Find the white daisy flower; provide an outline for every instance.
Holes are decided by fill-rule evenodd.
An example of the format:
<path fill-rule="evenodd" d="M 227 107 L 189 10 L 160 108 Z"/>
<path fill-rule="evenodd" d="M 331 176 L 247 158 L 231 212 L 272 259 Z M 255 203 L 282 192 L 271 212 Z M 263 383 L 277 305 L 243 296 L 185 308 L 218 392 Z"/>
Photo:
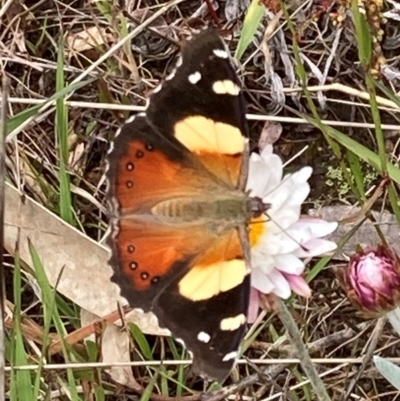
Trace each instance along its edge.
<path fill-rule="evenodd" d="M 308 285 L 301 276 L 305 268 L 303 258 L 316 256 L 330 252 L 336 249 L 336 243 L 322 239 L 334 231 L 338 224 L 315 218 L 301 216 L 301 206 L 311 191 L 308 182 L 312 172 L 311 167 L 305 167 L 294 173 L 283 176 L 283 163 L 279 156 L 272 153 L 272 146 L 266 146 L 260 155 L 253 153 L 250 158 L 249 173 L 247 188 L 251 196 L 261 198 L 265 204 L 270 204 L 267 214 L 253 220 L 250 229 L 251 258 L 252 270 L 251 274 L 252 294 L 249 315 L 249 320 L 253 321 L 258 310 L 258 293 L 267 294 L 273 293 L 284 299 L 289 298 L 292 291 L 307 297 L 311 295 Z"/>

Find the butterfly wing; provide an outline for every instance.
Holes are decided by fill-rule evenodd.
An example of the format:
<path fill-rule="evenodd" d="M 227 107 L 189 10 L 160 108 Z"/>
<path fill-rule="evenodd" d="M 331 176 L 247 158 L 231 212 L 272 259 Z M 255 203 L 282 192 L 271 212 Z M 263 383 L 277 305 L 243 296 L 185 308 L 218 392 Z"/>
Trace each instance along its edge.
<path fill-rule="evenodd" d="M 166 135 L 173 135 L 190 150 L 201 156 L 203 164 L 218 175 L 232 186 L 237 186 L 241 165 L 244 147 L 244 142 L 248 136 L 248 128 L 245 116 L 245 105 L 240 86 L 240 82 L 234 69 L 226 46 L 213 30 L 209 29 L 201 33 L 183 47 L 181 58 L 177 64 L 177 69 L 160 85 L 152 96 L 146 112 L 149 121 Z"/>
<path fill-rule="evenodd" d="M 109 167 L 107 173 L 111 215 L 112 234 L 109 239 L 109 244 L 112 250 L 111 264 L 115 271 L 113 280 L 123 288 L 122 295 L 127 298 L 131 306 L 148 311 L 153 308 L 155 298 L 171 283 L 196 264 L 206 266 L 226 260 L 243 258 L 240 241 L 231 239 L 236 230 L 230 230 L 222 235 L 213 228 L 202 224 L 182 221 L 182 224 L 172 224 L 154 215 L 152 210 L 156 205 L 177 197 L 195 199 L 207 193 L 215 195 L 231 191 L 229 186 L 202 166 L 198 158 L 173 137 L 162 136 L 150 126 L 144 116 L 137 116 L 134 120 L 123 126 L 115 141 L 109 156 Z"/>
<path fill-rule="evenodd" d="M 123 127 L 115 140 L 109 156 L 109 197 L 112 211 L 111 264 L 115 271 L 112 280 L 120 286 L 122 294 L 133 308 L 154 311 L 163 327 L 169 328 L 175 337 L 182 339 L 193 354 L 196 372 L 221 380 L 229 373 L 236 358 L 239 345 L 244 333 L 249 297 L 249 270 L 240 236 L 236 227 L 222 231 L 210 224 L 193 223 L 172 225 L 154 215 L 152 211 L 156 205 L 177 197 L 197 198 L 206 195 L 210 197 L 235 191 L 239 188 L 243 156 L 246 150 L 247 132 L 238 81 L 221 40 L 213 32 L 207 31 L 189 43 L 183 53 L 183 62 L 176 72 L 151 99 L 145 115 L 139 115 Z"/>
<path fill-rule="evenodd" d="M 225 292 L 221 292 L 211 298 L 200 301 L 193 301 L 181 296 L 178 288 L 174 282 L 160 295 L 154 310 L 161 324 L 169 328 L 172 333 L 183 341 L 188 350 L 193 353 L 193 372 L 221 381 L 225 379 L 231 370 L 238 356 L 239 347 L 244 335 L 248 304 L 250 284 L 250 278 L 248 274 L 241 284 Z"/>

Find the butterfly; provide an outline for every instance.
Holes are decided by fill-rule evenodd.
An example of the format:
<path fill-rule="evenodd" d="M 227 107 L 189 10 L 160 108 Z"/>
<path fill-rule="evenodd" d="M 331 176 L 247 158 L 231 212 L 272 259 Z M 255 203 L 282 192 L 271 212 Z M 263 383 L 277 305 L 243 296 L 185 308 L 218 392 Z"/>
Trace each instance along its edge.
<path fill-rule="evenodd" d="M 152 93 L 145 112 L 131 118 L 120 128 L 109 150 L 107 171 L 111 234 L 109 240 L 112 255 L 109 262 L 113 269 L 112 281 L 117 284 L 131 307 L 153 312 L 157 316 L 160 326 L 168 328 L 176 338 L 182 340 L 193 356 L 193 368 L 195 372 L 207 378 L 223 381 L 230 372 L 238 356 L 239 347 L 246 331 L 246 322 L 250 293 L 250 250 L 248 225 L 254 217 L 260 216 L 266 209 L 261 200 L 251 198 L 245 190 L 248 173 L 249 144 L 244 101 L 239 81 L 226 46 L 213 29 L 206 29 L 184 45 L 175 71 Z"/>

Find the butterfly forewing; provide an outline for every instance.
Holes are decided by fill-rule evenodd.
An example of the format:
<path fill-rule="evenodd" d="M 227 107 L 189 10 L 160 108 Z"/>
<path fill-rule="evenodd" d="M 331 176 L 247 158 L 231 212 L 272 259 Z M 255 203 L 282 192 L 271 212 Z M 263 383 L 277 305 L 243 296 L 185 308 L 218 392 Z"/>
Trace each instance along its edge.
<path fill-rule="evenodd" d="M 240 91 L 240 83 L 233 66 L 227 48 L 220 38 L 211 29 L 203 32 L 183 47 L 180 66 L 163 83 L 159 90 L 152 95 L 146 114 L 151 123 L 167 135 L 174 135 L 191 151 L 201 155 L 203 163 L 212 171 L 235 187 L 238 182 L 241 166 L 243 152 L 245 148 L 248 135 L 248 129 L 245 117 L 245 107 L 243 98 Z"/>
<path fill-rule="evenodd" d="M 249 262 L 245 227 L 251 217 L 248 198 L 239 186 L 244 171 L 243 160 L 247 160 L 247 130 L 244 107 L 239 82 L 223 42 L 211 29 L 199 35 L 185 46 L 182 53 L 182 63 L 152 96 L 145 114 L 137 116 L 122 127 L 110 150 L 108 174 L 112 232 L 109 242 L 112 252 L 110 263 L 115 271 L 112 280 L 120 286 L 122 294 L 133 308 L 153 311 L 157 316 L 161 326 L 170 329 L 174 336 L 181 339 L 194 356 L 195 372 L 220 380 L 224 379 L 232 367 L 244 334 L 249 298 Z"/>

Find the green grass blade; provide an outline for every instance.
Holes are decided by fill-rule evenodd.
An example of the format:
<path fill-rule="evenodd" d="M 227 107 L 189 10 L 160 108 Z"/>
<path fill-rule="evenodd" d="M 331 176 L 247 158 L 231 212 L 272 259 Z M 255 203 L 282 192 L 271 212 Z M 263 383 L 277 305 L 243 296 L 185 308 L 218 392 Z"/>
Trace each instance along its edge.
<path fill-rule="evenodd" d="M 387 98 L 393 102 L 399 107 L 400 107 L 400 98 L 388 88 L 386 86 L 379 82 L 375 81 L 375 86 L 386 95 Z"/>
<path fill-rule="evenodd" d="M 177 386 L 176 391 L 177 396 L 180 397 L 182 394 L 184 387 L 183 383 L 185 383 L 185 375 L 184 366 L 182 365 L 181 364 L 178 368 Z M 179 359 L 182 360 L 186 357 L 187 357 L 187 353 L 184 347 L 183 346 L 181 354 Z"/>
<path fill-rule="evenodd" d="M 358 1 L 356 0 L 352 0 L 352 10 L 354 18 L 355 29 L 359 59 L 361 63 L 366 71 L 369 66 L 372 55 L 372 38 L 370 28 L 366 17 L 365 10 L 363 5 L 359 6 Z"/>
<path fill-rule="evenodd" d="M 140 399 L 140 401 L 148 401 L 150 400 L 153 393 L 153 389 L 157 381 L 158 375 L 158 373 L 156 373 L 152 379 L 151 378 L 150 382 L 144 391 Z"/>
<path fill-rule="evenodd" d="M 397 221 L 400 226 L 400 211 L 399 198 L 398 194 L 397 189 L 393 184 L 394 183 L 390 183 L 388 190 L 390 203 L 397 220 Z"/>
<path fill-rule="evenodd" d="M 161 394 L 166 397 L 169 397 L 169 388 L 168 375 L 168 371 L 165 365 L 161 365 L 159 371 L 160 371 L 161 379 L 160 387 L 161 391 Z"/>
<path fill-rule="evenodd" d="M 324 126 L 324 128 L 330 137 L 352 152 L 380 172 L 382 172 L 380 160 L 380 157 L 375 153 L 363 145 L 344 134 L 332 127 L 328 126 Z M 387 164 L 387 172 L 390 178 L 398 184 L 400 185 L 400 169 L 389 162 Z M 315 126 L 319 128 L 321 127 L 317 120 L 309 116 L 303 115 L 301 116 Z"/>
<path fill-rule="evenodd" d="M 364 184 L 365 184 L 365 179 L 364 174 L 361 167 L 360 159 L 352 152 L 348 150 L 347 151 L 347 159 L 355 182 L 357 193 L 358 191 L 358 196 L 364 203 L 366 200 Z"/>
<path fill-rule="evenodd" d="M 145 336 L 141 331 L 137 325 L 133 323 L 129 323 L 129 329 L 131 334 L 139 348 L 141 353 L 144 357 L 145 359 L 150 360 L 154 359 L 153 356 L 151 349 L 147 340 Z"/>
<path fill-rule="evenodd" d="M 13 357 L 12 366 L 28 365 L 28 357 L 26 352 L 22 335 L 21 326 L 21 289 L 22 285 L 20 260 L 18 251 L 15 252 L 15 265 L 13 281 L 14 298 L 15 306 L 13 319 L 14 325 L 12 334 L 14 350 Z M 30 371 L 25 371 L 16 370 L 12 371 L 11 384 L 11 401 L 20 401 L 33 400 L 34 398 L 32 381 Z"/>
<path fill-rule="evenodd" d="M 97 384 L 94 388 L 95 398 L 96 401 L 104 401 L 106 400 L 105 395 L 105 391 L 103 387 L 98 385 Z"/>
<path fill-rule="evenodd" d="M 68 223 L 73 225 L 72 200 L 70 185 L 70 178 L 67 171 L 68 159 L 68 111 L 65 102 L 65 97 L 59 97 L 56 102 L 56 119 L 55 123 L 60 163 L 59 175 L 60 187 L 60 194 L 59 209 L 60 217 Z M 57 92 L 61 91 L 65 86 L 64 73 L 64 46 L 62 40 L 59 45 L 58 52 L 56 79 L 56 88 Z"/>
<path fill-rule="evenodd" d="M 31 117 L 39 113 L 40 109 L 44 106 L 53 101 L 57 100 L 61 97 L 64 97 L 69 94 L 85 86 L 94 81 L 93 79 L 92 79 L 72 84 L 65 87 L 60 91 L 56 93 L 48 99 L 42 103 L 22 111 L 16 115 L 8 119 L 6 127 L 6 135 L 15 130 L 27 120 Z"/>
<path fill-rule="evenodd" d="M 24 123 L 25 121 L 31 117 L 36 115 L 42 106 L 43 105 L 37 105 L 22 111 L 13 117 L 9 119 L 6 125 L 6 135 L 7 135 L 14 130 Z"/>
<path fill-rule="evenodd" d="M 63 322 L 60 317 L 56 306 L 54 302 L 55 296 L 55 290 L 51 287 L 47 277 L 42 263 L 39 256 L 31 243 L 29 243 L 29 248 L 33 266 L 35 271 L 37 280 L 42 293 L 43 308 L 47 308 L 51 313 L 52 321 L 60 338 L 63 339 L 66 334 Z M 68 385 L 67 383 L 68 391 L 70 392 L 72 400 L 80 400 L 78 393 L 72 368 L 66 369 Z M 69 353 L 64 341 L 61 341 L 61 345 L 64 357 L 67 363 L 72 362 L 76 359 Z"/>
<path fill-rule="evenodd" d="M 245 17 L 242 30 L 238 44 L 235 54 L 235 58 L 240 59 L 252 41 L 254 37 L 256 31 L 259 26 L 265 12 L 265 8 L 259 0 L 252 0 Z"/>
<path fill-rule="evenodd" d="M 371 73 L 367 71 L 366 76 L 366 81 L 367 89 L 370 94 L 370 98 L 369 102 L 371 106 L 371 112 L 373 120 L 375 127 L 375 136 L 377 141 L 379 154 L 380 158 L 381 170 L 385 175 L 387 167 L 387 158 L 385 148 L 385 140 L 381 124 L 381 119 L 378 104 L 376 97 L 376 93 L 375 80 Z"/>

